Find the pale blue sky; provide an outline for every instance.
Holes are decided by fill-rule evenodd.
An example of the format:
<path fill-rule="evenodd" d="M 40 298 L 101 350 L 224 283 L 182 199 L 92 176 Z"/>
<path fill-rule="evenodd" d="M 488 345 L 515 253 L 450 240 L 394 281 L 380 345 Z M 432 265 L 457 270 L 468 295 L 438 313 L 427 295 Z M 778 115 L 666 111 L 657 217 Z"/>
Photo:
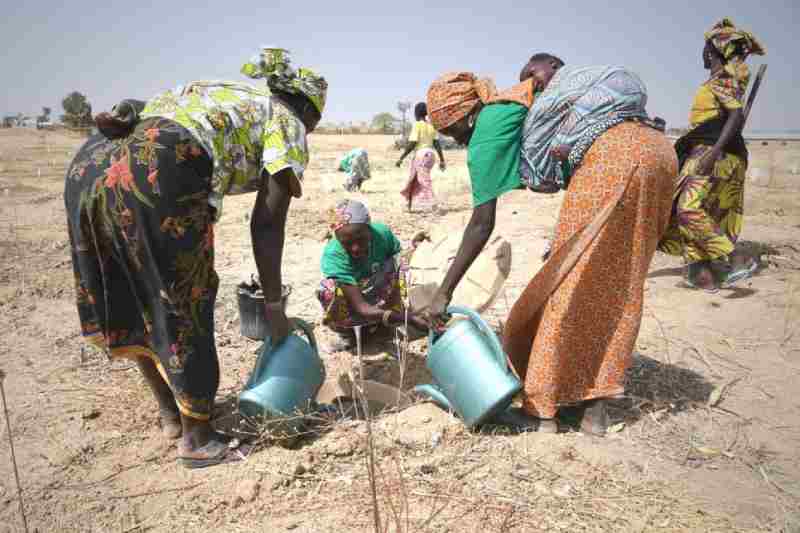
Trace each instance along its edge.
<path fill-rule="evenodd" d="M 380 111 L 395 111 L 396 101 L 423 99 L 428 83 L 444 70 L 469 70 L 493 77 L 500 88 L 516 82 L 520 67 L 533 52 L 551 51 L 573 65 L 620 64 L 637 71 L 649 86 L 649 113 L 666 118 L 670 126 L 684 126 L 694 89 L 706 78 L 700 62 L 704 31 L 723 15 L 755 33 L 767 47 L 768 56 L 750 58 L 753 71 L 762 60 L 770 66 L 748 127 L 763 129 L 800 128 L 800 106 L 796 105 L 800 78 L 799 0 L 731 1 L 698 0 L 540 3 L 529 0 L 480 2 L 424 1 L 387 2 L 352 0 L 306 2 L 279 0 L 217 2 L 171 2 L 121 1 L 47 2 L 29 0 L 4 6 L 0 30 L 0 69 L 5 83 L 0 98 L 0 113 L 15 112 L 37 113 L 45 104 L 61 115 L 61 98 L 73 89 L 86 93 L 96 113 L 125 97 L 146 98 L 181 83 L 198 79 L 241 79 L 239 65 L 263 44 L 275 44 L 292 50 L 296 65 L 316 68 L 330 81 L 329 102 L 323 121 L 367 120 Z"/>

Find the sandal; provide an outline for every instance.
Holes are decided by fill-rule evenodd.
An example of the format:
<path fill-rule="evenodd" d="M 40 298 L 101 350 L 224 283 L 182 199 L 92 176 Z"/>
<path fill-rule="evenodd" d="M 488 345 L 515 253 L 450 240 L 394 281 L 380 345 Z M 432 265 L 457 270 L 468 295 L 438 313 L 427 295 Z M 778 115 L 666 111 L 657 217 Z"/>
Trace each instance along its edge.
<path fill-rule="evenodd" d="M 697 290 L 701 290 L 709 294 L 715 294 L 719 292 L 720 288 L 715 286 L 713 287 L 705 287 L 695 284 L 691 279 L 687 277 L 684 281 L 688 288 Z"/>
<path fill-rule="evenodd" d="M 173 440 L 182 436 L 182 426 L 179 412 L 169 409 L 159 409 L 160 424 L 162 433 L 164 437 Z"/>
<path fill-rule="evenodd" d="M 189 469 L 196 469 L 242 461 L 246 458 L 242 451 L 242 445 L 238 439 L 232 439 L 226 442 L 216 440 L 211 440 L 205 445 L 195 450 L 195 453 L 201 453 L 206 455 L 206 457 L 193 457 L 177 456 L 178 463 Z"/>
<path fill-rule="evenodd" d="M 727 274 L 721 285 L 724 288 L 728 288 L 733 287 L 736 283 L 751 278 L 758 268 L 758 261 L 752 260 L 749 264 L 741 268 L 734 270 Z"/>

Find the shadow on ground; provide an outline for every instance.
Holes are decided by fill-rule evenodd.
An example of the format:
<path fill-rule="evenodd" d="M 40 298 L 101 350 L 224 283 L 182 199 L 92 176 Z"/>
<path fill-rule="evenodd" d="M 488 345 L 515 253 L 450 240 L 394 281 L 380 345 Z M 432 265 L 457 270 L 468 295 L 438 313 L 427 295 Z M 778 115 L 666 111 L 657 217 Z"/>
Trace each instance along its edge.
<path fill-rule="evenodd" d="M 648 413 L 665 409 L 670 414 L 681 412 L 706 403 L 714 387 L 703 375 L 692 370 L 653 359 L 637 352 L 634 356 L 633 361 L 626 373 L 626 392 L 624 398 L 612 400 L 610 404 L 610 416 L 613 422 L 624 421 L 629 424 L 634 423 Z"/>

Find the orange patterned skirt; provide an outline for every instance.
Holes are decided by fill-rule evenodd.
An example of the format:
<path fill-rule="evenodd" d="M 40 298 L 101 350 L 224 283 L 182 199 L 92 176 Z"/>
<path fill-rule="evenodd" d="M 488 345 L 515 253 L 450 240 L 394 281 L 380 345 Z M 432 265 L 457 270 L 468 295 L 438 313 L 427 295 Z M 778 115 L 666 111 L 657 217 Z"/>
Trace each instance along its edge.
<path fill-rule="evenodd" d="M 630 363 L 642 316 L 644 283 L 652 257 L 669 221 L 677 160 L 673 146 L 662 133 L 637 123 L 625 122 L 610 129 L 595 141 L 572 178 L 559 214 L 550 262 L 563 262 L 565 256 L 577 251 L 575 265 L 559 273 L 559 265 L 547 264 L 531 282 L 512 308 L 505 329 L 505 348 L 511 362 L 524 384 L 524 408 L 529 414 L 542 418 L 554 418 L 559 407 L 597 398 L 611 397 L 623 394 L 625 372 Z M 576 238 L 610 203 L 617 201 L 596 237 L 567 254 L 558 252 L 576 246 Z M 545 300 L 542 305 L 532 303 L 534 299 Z"/>

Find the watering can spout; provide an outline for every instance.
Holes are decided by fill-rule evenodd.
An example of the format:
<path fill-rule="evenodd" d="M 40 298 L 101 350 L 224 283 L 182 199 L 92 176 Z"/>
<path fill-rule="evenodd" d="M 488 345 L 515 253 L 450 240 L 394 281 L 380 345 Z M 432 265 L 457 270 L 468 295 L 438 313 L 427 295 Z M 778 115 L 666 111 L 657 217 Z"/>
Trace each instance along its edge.
<path fill-rule="evenodd" d="M 429 384 L 414 386 L 414 392 L 429 399 L 444 409 L 449 411 L 453 410 L 451 404 L 442 391 L 433 385 Z"/>

